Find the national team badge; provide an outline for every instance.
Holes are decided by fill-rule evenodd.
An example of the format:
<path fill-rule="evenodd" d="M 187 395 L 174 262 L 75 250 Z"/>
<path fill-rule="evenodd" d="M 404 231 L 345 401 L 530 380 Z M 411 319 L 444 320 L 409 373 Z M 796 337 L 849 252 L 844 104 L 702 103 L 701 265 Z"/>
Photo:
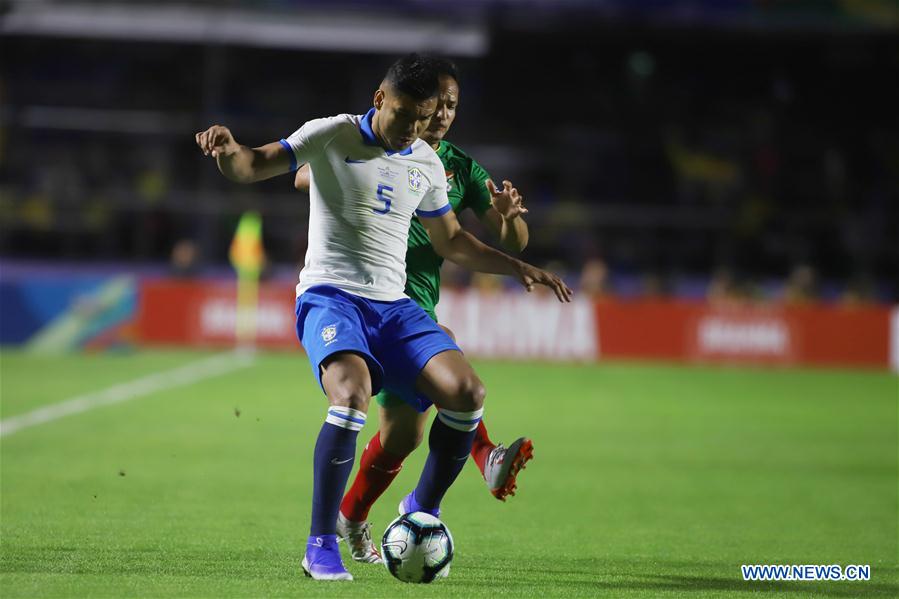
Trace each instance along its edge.
<path fill-rule="evenodd" d="M 446 170 L 445 174 L 447 181 L 447 192 L 453 191 L 452 190 L 454 182 L 454 171 Z"/>
<path fill-rule="evenodd" d="M 327 326 L 322 329 L 321 334 L 322 339 L 327 343 L 333 340 L 336 336 L 336 324 L 332 324 Z"/>
<path fill-rule="evenodd" d="M 408 169 L 408 182 L 409 186 L 412 191 L 420 191 L 422 184 L 422 178 L 423 180 L 422 172 L 417 167 L 413 167 Z"/>

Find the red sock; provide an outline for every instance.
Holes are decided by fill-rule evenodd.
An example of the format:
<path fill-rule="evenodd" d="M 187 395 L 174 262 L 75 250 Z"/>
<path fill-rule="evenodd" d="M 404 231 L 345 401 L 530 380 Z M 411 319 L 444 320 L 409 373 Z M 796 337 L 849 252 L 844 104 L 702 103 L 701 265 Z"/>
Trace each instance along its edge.
<path fill-rule="evenodd" d="M 485 464 L 488 456 L 495 446 L 489 438 L 484 422 L 480 421 L 476 430 L 471 452 L 471 455 L 483 476 L 484 474 Z"/>
<path fill-rule="evenodd" d="M 405 456 L 398 456 L 388 452 L 381 446 L 379 433 L 376 432 L 367 445 L 361 457 L 359 470 L 350 489 L 345 495 L 341 504 L 340 511 L 347 519 L 354 521 L 362 521 L 367 519 L 370 508 L 389 486 L 401 469 Z"/>

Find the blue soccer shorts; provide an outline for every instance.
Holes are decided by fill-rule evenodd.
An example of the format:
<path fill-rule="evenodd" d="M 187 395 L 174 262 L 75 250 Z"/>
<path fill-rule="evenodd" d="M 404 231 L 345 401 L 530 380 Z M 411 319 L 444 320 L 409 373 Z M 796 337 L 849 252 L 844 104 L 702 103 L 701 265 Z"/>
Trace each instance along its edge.
<path fill-rule="evenodd" d="M 321 364 L 330 356 L 339 352 L 351 352 L 361 355 L 367 362 L 372 380 L 372 394 L 376 395 L 382 388 L 397 395 L 421 413 L 431 406 L 431 401 L 416 392 L 415 385 L 421 371 L 432 357 L 445 351 L 454 350 L 461 351 L 458 346 L 421 307 L 409 298 L 393 301 L 375 301 L 351 294 L 327 285 L 319 285 L 308 289 L 296 299 L 297 334 L 309 358 L 314 375 L 321 386 Z"/>

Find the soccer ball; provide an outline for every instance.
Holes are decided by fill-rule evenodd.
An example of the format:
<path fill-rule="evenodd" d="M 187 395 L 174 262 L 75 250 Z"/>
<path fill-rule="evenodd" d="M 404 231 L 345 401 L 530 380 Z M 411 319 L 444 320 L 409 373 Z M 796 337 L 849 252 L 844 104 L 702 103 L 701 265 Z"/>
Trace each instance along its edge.
<path fill-rule="evenodd" d="M 437 518 L 429 514 L 421 512 L 403 514 L 388 526 L 383 536 L 381 546 L 383 560 L 389 572 L 395 577 L 403 582 L 428 583 L 448 575 L 454 552 L 454 546 L 451 534 L 446 525 Z"/>

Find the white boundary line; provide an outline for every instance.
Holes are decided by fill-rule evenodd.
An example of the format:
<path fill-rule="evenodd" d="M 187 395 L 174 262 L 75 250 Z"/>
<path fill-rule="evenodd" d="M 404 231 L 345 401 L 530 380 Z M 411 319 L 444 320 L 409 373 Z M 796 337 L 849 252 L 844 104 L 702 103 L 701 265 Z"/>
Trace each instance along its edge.
<path fill-rule="evenodd" d="M 246 352 L 235 352 L 212 356 L 177 368 L 148 375 L 98 391 L 81 395 L 0 421 L 0 437 L 5 437 L 21 430 L 94 409 L 135 399 L 170 389 L 189 385 L 205 379 L 216 377 L 251 365 L 254 361 L 254 354 Z"/>

